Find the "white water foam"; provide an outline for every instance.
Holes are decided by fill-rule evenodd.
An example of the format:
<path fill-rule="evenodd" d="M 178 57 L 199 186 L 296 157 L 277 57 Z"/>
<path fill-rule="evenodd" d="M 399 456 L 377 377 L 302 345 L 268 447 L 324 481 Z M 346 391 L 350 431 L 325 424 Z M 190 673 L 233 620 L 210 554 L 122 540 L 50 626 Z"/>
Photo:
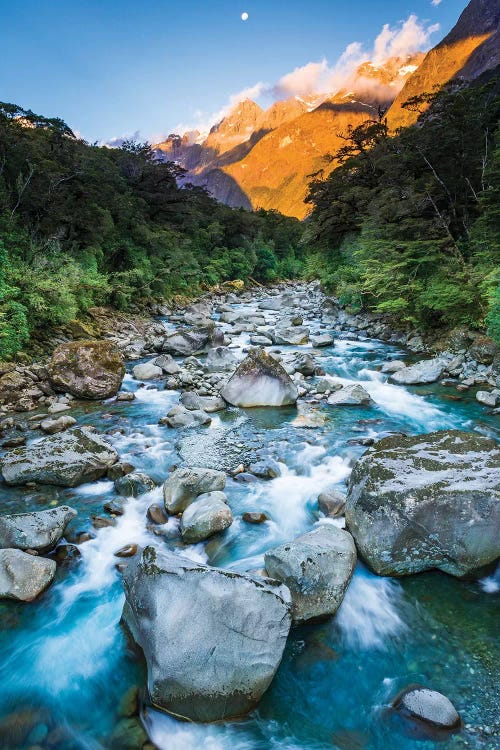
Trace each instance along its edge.
<path fill-rule="evenodd" d="M 333 626 L 339 628 L 342 639 L 349 648 L 356 649 L 385 649 L 389 647 L 391 638 L 401 634 L 406 628 L 405 624 L 400 615 L 403 603 L 403 591 L 396 581 L 386 578 L 377 577 L 365 571 L 361 570 L 356 572 L 348 588 L 343 601 L 333 621 Z"/>

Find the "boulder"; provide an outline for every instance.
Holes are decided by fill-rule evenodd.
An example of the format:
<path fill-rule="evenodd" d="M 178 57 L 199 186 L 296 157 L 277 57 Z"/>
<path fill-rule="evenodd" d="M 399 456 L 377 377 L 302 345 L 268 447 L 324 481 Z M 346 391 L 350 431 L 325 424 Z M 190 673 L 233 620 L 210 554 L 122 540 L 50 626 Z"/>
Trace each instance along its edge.
<path fill-rule="evenodd" d="M 233 517 L 224 492 L 215 491 L 200 495 L 197 499 L 192 502 L 184 512 L 181 520 L 180 529 L 183 541 L 190 544 L 202 541 L 228 528 L 233 523 Z"/>
<path fill-rule="evenodd" d="M 478 391 L 476 394 L 476 400 L 483 405 L 491 408 L 495 408 L 500 401 L 500 390 L 495 389 L 492 391 Z"/>
<path fill-rule="evenodd" d="M 393 360 L 384 363 L 381 368 L 381 372 L 385 374 L 393 374 L 405 368 L 406 366 L 404 362 L 399 360 Z"/>
<path fill-rule="evenodd" d="M 0 548 L 14 548 L 24 550 L 29 549 L 44 552 L 54 548 L 63 535 L 66 527 L 71 520 L 77 516 L 77 512 L 73 508 L 66 506 L 61 506 L 45 510 L 18 514 L 0 515 Z"/>
<path fill-rule="evenodd" d="M 373 403 L 373 402 L 368 392 L 359 384 L 343 386 L 340 390 L 334 392 L 328 397 L 327 402 L 329 405 L 342 406 L 368 406 Z"/>
<path fill-rule="evenodd" d="M 356 549 L 351 534 L 330 523 L 324 523 L 298 538 L 267 552 L 264 557 L 265 570 L 269 576 L 284 583 L 290 590 L 292 598 L 292 616 L 295 623 L 302 623 L 323 618 L 333 615 L 339 608 L 354 571 L 356 563 Z"/>
<path fill-rule="evenodd" d="M 123 357 L 118 348 L 110 341 L 77 341 L 60 344 L 54 352 L 47 368 L 50 381 L 53 388 L 58 391 L 68 392 L 79 398 L 90 399 L 105 399 L 115 395 L 120 388 L 125 372 L 125 366 Z"/>
<path fill-rule="evenodd" d="M 161 348 L 163 352 L 171 354 L 175 356 L 190 356 L 204 351 L 212 344 L 215 334 L 213 326 L 208 326 L 194 330 L 192 329 L 180 329 L 173 333 L 168 335 L 164 340 Z"/>
<path fill-rule="evenodd" d="M 122 497 L 136 497 L 154 489 L 156 485 L 153 479 L 144 473 L 136 472 L 138 473 L 129 473 L 126 475 L 117 479 L 114 484 L 116 490 Z"/>
<path fill-rule="evenodd" d="M 451 731 L 458 730 L 461 726 L 460 716 L 451 702 L 447 697 L 440 693 L 422 686 L 413 685 L 406 688 L 398 694 L 392 703 L 393 708 L 404 717 L 419 722 L 423 722 L 435 728 Z"/>
<path fill-rule="evenodd" d="M 374 571 L 380 575 L 401 576 L 435 568 L 456 576 L 464 576 L 495 560 L 500 552 L 498 529 L 500 525 L 500 450 L 495 441 L 475 433 L 450 430 L 412 437 L 392 436 L 381 440 L 356 463 L 350 479 L 346 507 L 346 523 L 354 538 L 359 552 Z"/>
<path fill-rule="evenodd" d="M 181 370 L 180 366 L 174 359 L 171 355 L 167 354 L 163 354 L 153 360 L 153 364 L 162 369 L 165 374 L 173 375 L 178 374 Z"/>
<path fill-rule="evenodd" d="M 334 338 L 329 334 L 319 334 L 311 337 L 311 342 L 313 346 L 319 348 L 333 346 L 334 342 Z"/>
<path fill-rule="evenodd" d="M 211 418 L 208 414 L 200 410 L 189 410 L 179 403 L 169 411 L 166 417 L 159 419 L 159 425 L 166 425 L 171 428 L 180 428 L 193 427 L 210 424 Z"/>
<path fill-rule="evenodd" d="M 33 600 L 51 584 L 55 576 L 57 566 L 54 560 L 28 554 L 18 549 L 0 549 L 0 599 L 12 599 L 29 602 Z"/>
<path fill-rule="evenodd" d="M 6 483 L 11 485 L 24 484 L 31 482 L 71 487 L 98 479 L 106 474 L 108 468 L 117 462 L 118 455 L 114 448 L 97 434 L 88 428 L 74 428 L 57 435 L 47 437 L 26 447 L 15 449 L 6 454 L 0 462 L 1 472 Z"/>
<path fill-rule="evenodd" d="M 256 349 L 251 351 L 226 384 L 221 392 L 222 397 L 231 405 L 243 407 L 274 406 L 294 405 L 298 397 L 297 388 L 280 363 L 260 349 Z"/>
<path fill-rule="evenodd" d="M 226 409 L 226 404 L 221 397 L 199 396 L 196 392 L 186 391 L 181 395 L 180 402 L 186 409 L 203 411 L 207 413 L 213 413 Z"/>
<path fill-rule="evenodd" d="M 309 354 L 305 352 L 299 352 L 290 360 L 290 364 L 294 371 L 302 374 L 305 376 L 311 376 L 315 374 L 316 368 L 316 363 L 313 357 Z"/>
<path fill-rule="evenodd" d="M 318 496 L 318 506 L 320 511 L 327 517 L 336 517 L 343 516 L 345 512 L 346 496 L 341 492 L 331 489 L 333 490 L 326 490 Z"/>
<path fill-rule="evenodd" d="M 147 363 L 139 364 L 135 366 L 132 371 L 133 373 L 133 377 L 137 380 L 143 381 L 147 381 L 157 379 L 163 377 L 163 372 L 162 368 L 154 364 L 154 362 L 149 362 Z"/>
<path fill-rule="evenodd" d="M 182 512 L 200 495 L 211 492 L 224 490 L 226 483 L 226 475 L 222 472 L 204 468 L 181 468 L 175 470 L 165 482 L 163 488 L 165 507 L 168 513 L 172 515 Z"/>
<path fill-rule="evenodd" d="M 390 379 L 392 383 L 403 385 L 410 385 L 427 384 L 435 382 L 441 377 L 446 368 L 446 361 L 439 357 L 427 360 L 423 360 L 413 365 L 399 369 L 391 375 Z"/>
<path fill-rule="evenodd" d="M 276 328 L 273 336 L 275 344 L 280 345 L 297 345 L 306 344 L 309 340 L 310 331 L 308 327 L 302 326 L 292 326 L 290 327 Z"/>
<path fill-rule="evenodd" d="M 209 349 L 206 360 L 206 367 L 209 372 L 231 372 L 235 370 L 238 363 L 238 359 L 228 347 L 221 347 L 223 346 Z"/>
<path fill-rule="evenodd" d="M 48 418 L 43 420 L 40 424 L 41 430 L 47 434 L 55 434 L 63 431 L 73 426 L 77 423 L 76 419 L 68 415 L 64 415 L 55 419 Z"/>
<path fill-rule="evenodd" d="M 123 618 L 138 645 L 143 649 L 147 664 L 149 693 L 153 705 L 178 717 L 198 722 L 207 722 L 227 720 L 244 715 L 254 708 L 271 682 L 281 660 L 290 626 L 289 591 L 277 582 L 210 567 L 169 552 L 148 547 L 128 564 L 123 577 L 126 597 Z"/>
<path fill-rule="evenodd" d="M 260 310 L 271 311 L 280 311 L 283 306 L 283 302 L 282 298 L 277 296 L 263 301 L 258 306 Z"/>
<path fill-rule="evenodd" d="M 468 351 L 469 357 L 481 364 L 490 365 L 493 361 L 499 350 L 499 347 L 495 344 L 493 340 L 485 336 L 477 336 Z"/>

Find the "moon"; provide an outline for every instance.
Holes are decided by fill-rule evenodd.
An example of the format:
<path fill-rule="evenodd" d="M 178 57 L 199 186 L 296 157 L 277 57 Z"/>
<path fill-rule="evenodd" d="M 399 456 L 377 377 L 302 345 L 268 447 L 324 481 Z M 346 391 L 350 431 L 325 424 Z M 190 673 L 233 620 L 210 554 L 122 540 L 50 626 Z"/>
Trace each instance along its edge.
<path fill-rule="evenodd" d="M 243 12 L 241 16 L 242 21 L 247 21 L 249 17 L 249 14 L 247 12 Z"/>

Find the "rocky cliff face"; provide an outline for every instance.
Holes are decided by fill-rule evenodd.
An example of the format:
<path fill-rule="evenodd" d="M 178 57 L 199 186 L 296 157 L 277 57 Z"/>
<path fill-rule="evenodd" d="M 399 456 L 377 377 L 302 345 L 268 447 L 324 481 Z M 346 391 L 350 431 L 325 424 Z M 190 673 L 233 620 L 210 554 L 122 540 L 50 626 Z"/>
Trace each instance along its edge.
<path fill-rule="evenodd" d="M 472 0 L 461 15 L 457 23 L 447 36 L 427 54 L 419 68 L 409 79 L 395 100 L 388 113 L 388 120 L 391 128 L 405 127 L 414 123 L 419 113 L 403 109 L 402 104 L 410 98 L 426 92 L 430 92 L 454 79 L 474 80 L 486 71 L 492 69 L 500 64 L 500 0 Z"/>

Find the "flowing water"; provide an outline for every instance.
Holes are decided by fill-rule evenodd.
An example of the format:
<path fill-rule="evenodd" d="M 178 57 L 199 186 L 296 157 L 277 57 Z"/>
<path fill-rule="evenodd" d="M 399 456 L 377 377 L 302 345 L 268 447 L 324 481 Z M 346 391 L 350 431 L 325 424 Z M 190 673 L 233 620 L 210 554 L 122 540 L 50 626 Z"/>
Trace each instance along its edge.
<path fill-rule="evenodd" d="M 152 741 L 162 750 L 322 750 L 416 750 L 434 744 L 407 736 L 389 720 L 386 708 L 392 696 L 409 683 L 423 683 L 450 696 L 465 721 L 465 730 L 440 744 L 442 748 L 498 748 L 490 731 L 496 720 L 495 687 L 495 607 L 498 602 L 499 579 L 494 576 L 466 583 L 436 572 L 397 580 L 375 577 L 360 562 L 337 616 L 325 623 L 292 630 L 280 669 L 256 712 L 245 720 L 225 725 L 204 726 L 182 723 L 145 705 L 141 715 Z M 158 421 L 178 400 L 179 394 L 150 384 L 143 387 L 127 374 L 123 387 L 136 393 L 135 402 L 84 406 L 73 412 L 81 424 L 93 424 L 106 434 L 121 456 L 161 483 L 171 467 L 184 461 L 209 464 L 226 451 L 235 458 L 253 455 L 279 461 L 281 476 L 244 485 L 228 478 L 226 492 L 236 521 L 222 537 L 183 549 L 183 553 L 210 564 L 244 571 L 262 567 L 264 551 L 328 520 L 318 518 L 317 495 L 328 487 L 344 488 L 355 459 L 366 450 L 357 441 L 398 431 L 413 434 L 448 428 L 474 429 L 498 437 L 493 420 L 468 393 L 456 400 L 456 391 L 439 385 L 409 389 L 389 384 L 376 367 L 389 358 L 403 358 L 405 353 L 377 341 L 345 337 L 319 353 L 318 364 L 342 382 L 361 382 L 375 401 L 374 407 L 352 408 L 312 404 L 319 426 L 312 430 L 300 426 L 295 408 L 242 410 L 232 409 L 215 415 L 211 426 L 181 432 L 158 426 Z M 114 551 L 129 543 L 181 546 L 178 541 L 159 538 L 146 529 L 146 509 L 153 502 L 161 502 L 161 488 L 125 503 L 125 513 L 114 526 L 99 530 L 93 540 L 80 545 L 81 563 L 59 567 L 56 583 L 32 604 L 0 603 L 0 747 L 62 750 L 107 748 L 119 715 L 121 700 L 131 686 L 144 684 L 145 667 L 139 654 L 129 646 L 119 622 L 124 599 Z M 0 512 L 18 512 L 67 503 L 78 509 L 79 517 L 72 524 L 74 531 L 90 529 L 89 515 L 102 513 L 103 502 L 115 496 L 112 482 L 104 480 L 69 490 L 46 488 L 42 491 L 0 487 Z M 244 511 L 265 511 L 271 521 L 261 526 L 249 526 L 240 520 Z M 24 715 L 36 726 L 28 739 L 16 736 Z M 233 340 L 241 357 L 249 339 L 244 333 Z M 308 346 L 281 349 L 307 350 Z M 169 522 L 175 532 L 176 519 Z"/>

